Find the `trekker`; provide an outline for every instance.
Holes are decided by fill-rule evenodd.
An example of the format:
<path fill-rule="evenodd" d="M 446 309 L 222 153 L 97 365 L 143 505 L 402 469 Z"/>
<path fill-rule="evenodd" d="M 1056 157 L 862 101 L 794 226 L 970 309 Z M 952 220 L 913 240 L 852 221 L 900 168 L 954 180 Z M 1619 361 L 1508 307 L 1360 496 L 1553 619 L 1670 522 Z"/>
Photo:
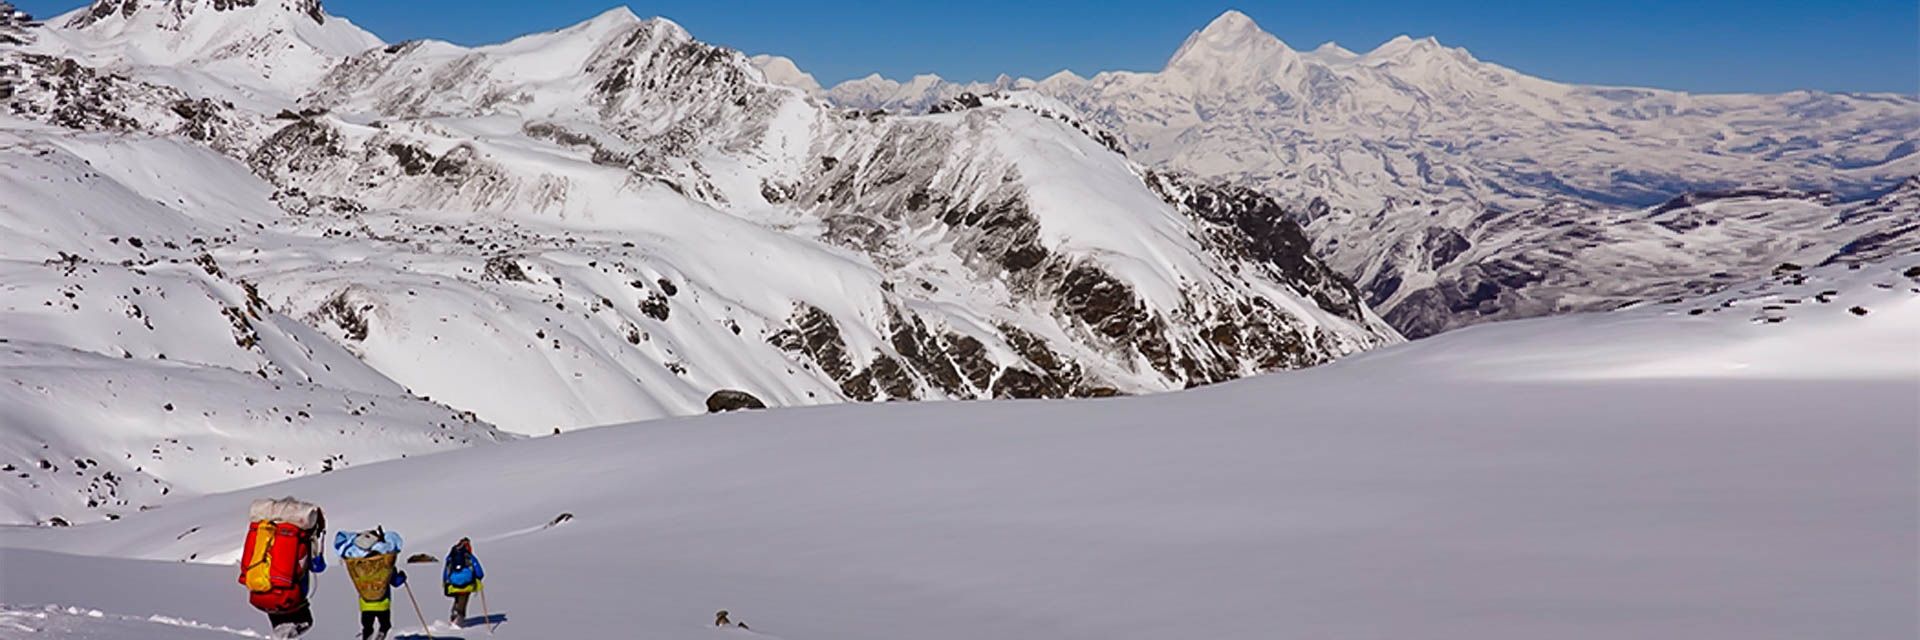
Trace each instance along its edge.
<path fill-rule="evenodd" d="M 385 640 L 391 628 L 391 604 L 392 588 L 405 586 L 406 572 L 396 569 L 397 558 L 402 549 L 402 537 L 396 532 L 385 531 L 381 526 L 371 530 L 356 533 L 340 532 L 335 536 L 334 545 L 336 552 L 343 560 L 358 596 L 361 615 L 361 640 Z"/>
<path fill-rule="evenodd" d="M 473 593 L 483 588 L 484 571 L 473 552 L 469 538 L 462 538 L 448 553 L 443 574 L 444 593 L 453 599 L 450 619 L 453 626 L 462 627 L 467 617 L 467 608 L 469 599 Z"/>
<path fill-rule="evenodd" d="M 324 514 L 318 506 L 289 497 L 281 499 L 259 499 L 250 504 L 249 527 L 240 561 L 239 582 L 250 590 L 249 603 L 268 615 L 273 638 L 290 639 L 304 634 L 313 624 L 309 598 L 310 574 L 325 572 L 326 565 L 317 540 L 324 535 L 325 525 Z"/>

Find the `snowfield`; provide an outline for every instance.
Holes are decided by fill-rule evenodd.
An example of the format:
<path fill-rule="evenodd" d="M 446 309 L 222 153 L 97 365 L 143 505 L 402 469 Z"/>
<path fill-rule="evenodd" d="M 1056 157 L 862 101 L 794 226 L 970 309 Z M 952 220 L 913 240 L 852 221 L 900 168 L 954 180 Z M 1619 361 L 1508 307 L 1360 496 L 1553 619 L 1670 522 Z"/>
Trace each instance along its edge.
<path fill-rule="evenodd" d="M 1303 370 L 1172 394 L 1104 400 L 862 405 L 780 410 L 609 427 L 372 465 L 177 504 L 114 522 L 60 529 L 5 529 L 0 599 L 15 637 L 226 637 L 202 626 L 263 629 L 232 578 L 248 500 L 290 494 L 324 504 L 335 527 L 388 526 L 431 554 L 468 535 L 488 568 L 490 607 L 508 617 L 495 636 L 709 638 L 736 635 L 703 626 L 721 608 L 766 634 L 786 639 L 1423 637 L 1428 638 L 1910 638 L 1919 588 L 1910 562 L 1920 531 L 1913 495 L 1920 420 L 1920 262 L 1793 271 L 1710 298 L 1590 315 L 1487 325 Z M 320 635 L 346 629 L 354 619 L 348 583 L 332 572 L 317 579 Z M 408 633 L 420 627 L 403 601 L 395 618 Z M 447 601 L 415 588 L 430 616 Z M 482 637 L 487 631 L 437 629 L 434 637 Z M 156 615 L 191 626 L 140 622 Z"/>

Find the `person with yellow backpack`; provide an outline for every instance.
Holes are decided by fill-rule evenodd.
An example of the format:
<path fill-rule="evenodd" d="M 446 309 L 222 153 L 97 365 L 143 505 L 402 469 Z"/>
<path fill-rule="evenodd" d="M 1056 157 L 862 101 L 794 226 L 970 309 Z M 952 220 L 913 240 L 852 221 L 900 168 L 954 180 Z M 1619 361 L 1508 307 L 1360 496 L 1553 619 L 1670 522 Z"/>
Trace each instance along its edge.
<path fill-rule="evenodd" d="M 335 551 L 343 560 L 358 596 L 361 615 L 361 640 L 385 640 L 392 626 L 391 619 L 392 588 L 405 586 L 406 572 L 396 569 L 398 555 L 403 547 L 400 534 L 377 528 L 356 533 L 343 531 L 336 534 L 334 542 Z"/>

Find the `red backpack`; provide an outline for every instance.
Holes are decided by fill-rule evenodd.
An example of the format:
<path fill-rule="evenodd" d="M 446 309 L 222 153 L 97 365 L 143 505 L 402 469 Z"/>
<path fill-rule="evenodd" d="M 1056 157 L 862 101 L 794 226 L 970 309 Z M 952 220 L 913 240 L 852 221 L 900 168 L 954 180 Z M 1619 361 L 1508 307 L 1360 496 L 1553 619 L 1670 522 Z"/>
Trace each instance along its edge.
<path fill-rule="evenodd" d="M 258 609 L 271 614 L 293 613 L 307 606 L 308 574 L 308 561 L 313 551 L 313 537 L 318 525 L 313 530 L 303 529 L 297 523 L 262 519 L 251 522 L 244 544 L 239 582 L 249 588 L 249 602 Z"/>

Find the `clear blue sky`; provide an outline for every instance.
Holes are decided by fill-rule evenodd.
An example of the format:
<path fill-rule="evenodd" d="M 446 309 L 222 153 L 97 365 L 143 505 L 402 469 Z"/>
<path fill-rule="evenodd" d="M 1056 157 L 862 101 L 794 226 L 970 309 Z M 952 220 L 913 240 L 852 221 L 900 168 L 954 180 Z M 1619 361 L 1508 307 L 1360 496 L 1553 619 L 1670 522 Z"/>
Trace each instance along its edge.
<path fill-rule="evenodd" d="M 1661 87 L 1701 92 L 1819 90 L 1920 93 L 1920 0 L 1311 0 L 961 0 L 950 2 L 875 2 L 868 0 L 659 0 L 629 5 L 636 15 L 671 17 L 703 40 L 747 51 L 787 55 L 828 84 L 876 72 L 899 79 L 930 71 L 954 80 L 989 79 L 1001 73 L 1039 78 L 1064 68 L 1085 74 L 1103 70 L 1157 70 L 1187 35 L 1230 7 L 1239 9 L 1297 49 L 1310 49 L 1330 39 L 1362 52 L 1397 35 L 1429 36 L 1526 73 L 1567 82 Z M 616 5 L 617 0 L 323 0 L 329 12 L 350 18 L 388 41 L 430 37 L 465 44 L 483 44 L 570 25 Z M 83 0 L 12 0 L 30 13 L 45 17 L 86 4 Z"/>

